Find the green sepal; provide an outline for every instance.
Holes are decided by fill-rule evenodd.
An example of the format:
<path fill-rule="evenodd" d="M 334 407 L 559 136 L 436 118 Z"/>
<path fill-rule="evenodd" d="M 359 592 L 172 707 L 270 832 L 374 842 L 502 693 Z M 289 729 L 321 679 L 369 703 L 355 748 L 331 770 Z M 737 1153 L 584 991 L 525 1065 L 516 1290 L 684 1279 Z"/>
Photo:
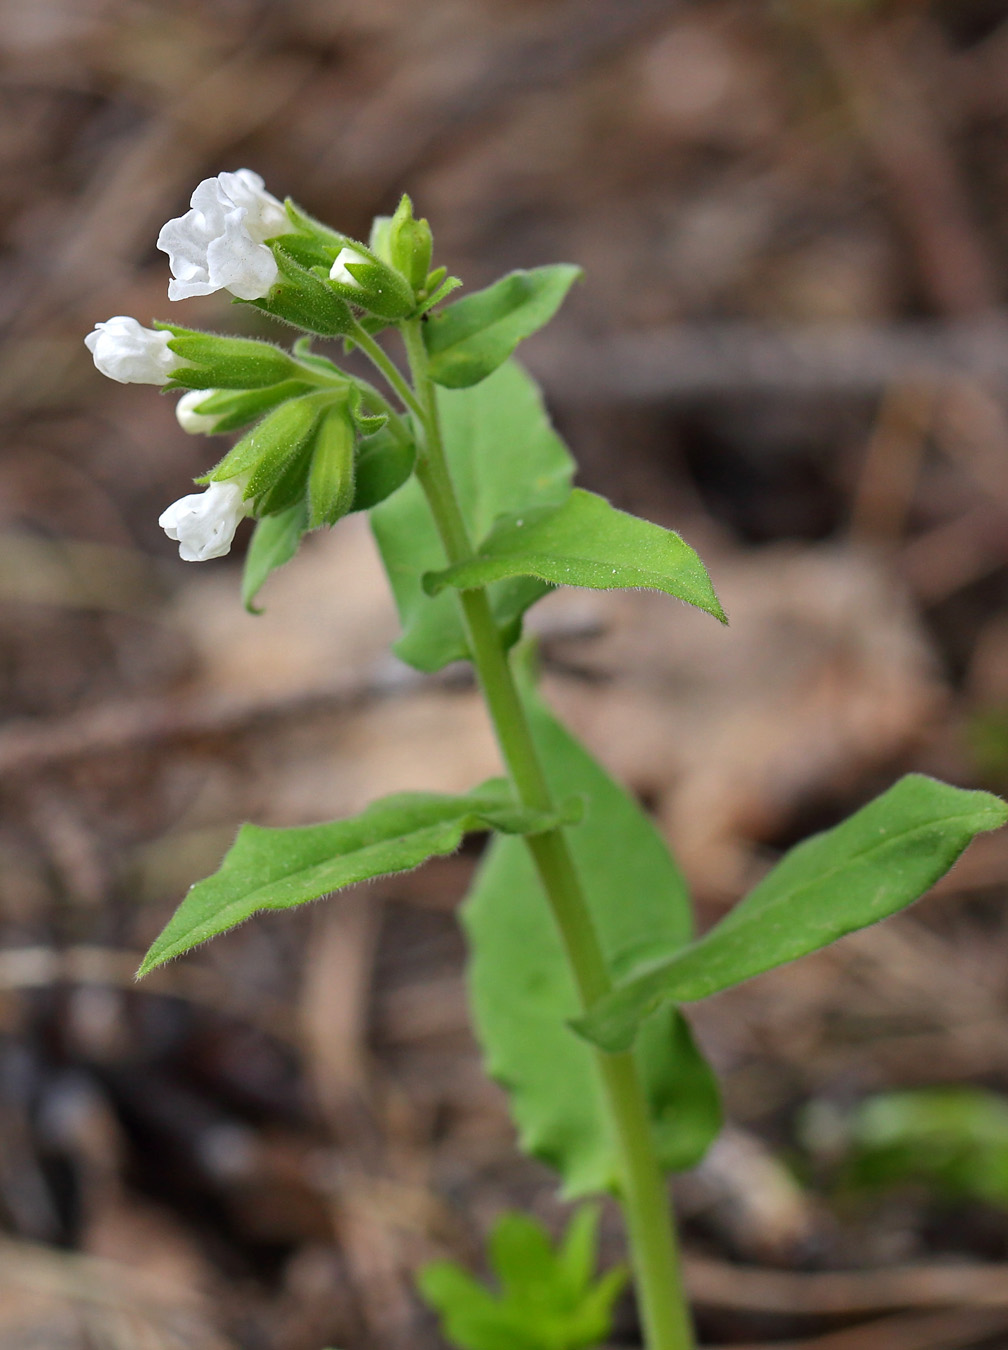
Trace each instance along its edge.
<path fill-rule="evenodd" d="M 346 236 L 309 214 L 288 197 L 283 204 L 288 217 L 299 234 L 315 240 L 320 247 L 324 247 L 328 253 L 330 264 L 342 247 L 351 242 Z M 296 236 L 285 234 L 275 237 L 287 241 Z"/>
<path fill-rule="evenodd" d="M 463 285 L 460 278 L 452 276 L 435 285 L 429 279 L 427 289 L 428 295 L 419 306 L 418 315 L 425 315 L 451 293 Z M 439 269 L 440 273 L 444 273 L 444 269 Z"/>
<path fill-rule="evenodd" d="M 660 590 L 727 622 L 706 570 L 698 555 L 677 533 L 618 510 L 601 496 L 576 488 L 561 505 L 529 510 L 501 519 L 470 560 L 425 575 L 422 582 L 427 593 L 436 597 L 446 586 L 465 590 L 520 576 L 533 576 L 547 583 L 598 589 L 642 588 Z"/>
<path fill-rule="evenodd" d="M 613 1305 L 627 1283 L 629 1271 L 621 1265 L 596 1278 L 598 1255 L 598 1209 L 583 1205 L 575 1214 L 560 1245 L 556 1250 L 539 1221 L 517 1212 L 504 1213 L 495 1223 L 489 1242 L 490 1263 L 500 1290 L 496 1295 L 453 1262 L 432 1262 L 419 1273 L 418 1290 L 426 1302 L 440 1314 L 444 1336 L 462 1350 L 586 1350 L 610 1339 Z"/>
<path fill-rule="evenodd" d="M 657 953 L 574 1024 L 578 1031 L 601 1048 L 616 1052 L 628 1048 L 648 1016 L 665 1003 L 697 1001 L 823 947 L 842 936 L 872 924 L 911 904 L 944 874 L 977 834 L 999 828 L 1008 820 L 1008 805 L 990 793 L 957 788 L 922 775 L 910 774 L 834 828 L 811 837 L 792 849 L 735 908 L 699 941 L 664 955 Z"/>
<path fill-rule="evenodd" d="M 390 264 L 405 277 L 415 292 L 421 291 L 425 286 L 430 265 L 433 244 L 431 230 L 427 219 L 415 219 L 411 199 L 404 193 L 389 226 L 387 245 Z"/>
<path fill-rule="evenodd" d="M 359 386 L 354 385 L 350 387 L 348 406 L 350 415 L 355 425 L 362 436 L 372 435 L 382 429 L 388 422 L 388 412 L 368 413 L 365 409 L 362 393 Z"/>
<path fill-rule="evenodd" d="M 482 381 L 508 358 L 520 342 L 544 326 L 558 310 L 572 284 L 581 274 L 580 268 L 566 264 L 555 264 L 528 271 L 514 271 L 484 290 L 467 296 L 431 317 L 424 327 L 424 340 L 430 360 L 429 372 L 432 379 L 449 388 L 465 388 Z"/>
<path fill-rule="evenodd" d="M 382 502 L 404 484 L 413 472 L 416 458 L 416 445 L 412 440 L 402 441 L 387 428 L 383 428 L 376 433 L 360 440 L 357 453 L 354 497 L 350 512 L 368 510 Z"/>
<path fill-rule="evenodd" d="M 251 390 L 277 384 L 297 377 L 299 367 L 289 354 L 273 344 L 250 339 L 237 338 L 196 331 L 161 322 L 154 322 L 155 329 L 173 333 L 167 347 L 188 364 L 175 370 L 166 388 Z"/>
<path fill-rule="evenodd" d="M 354 498 L 356 432 L 346 404 L 332 406 L 321 416 L 314 434 L 308 483 L 308 528 L 314 529 L 324 525 L 333 525 L 349 510 Z"/>
<path fill-rule="evenodd" d="M 245 823 L 216 874 L 193 886 L 144 958 L 138 976 L 250 918 L 259 911 L 288 908 L 315 900 L 360 881 L 413 869 L 431 857 L 455 852 L 466 833 L 491 829 L 535 833 L 556 827 L 558 817 L 516 805 L 508 782 L 494 779 L 465 794 L 402 793 L 375 801 L 357 816 L 331 823 L 293 828 L 265 828 Z"/>
<path fill-rule="evenodd" d="M 344 336 L 354 329 L 354 320 L 350 307 L 332 285 L 298 262 L 283 242 L 290 236 L 281 236 L 271 245 L 279 270 L 279 278 L 265 298 L 250 302 L 265 312 L 305 331 L 326 337 Z"/>
<path fill-rule="evenodd" d="M 566 1199 L 617 1188 L 620 1164 L 610 1133 L 605 1095 L 594 1054 L 567 1025 L 581 1005 L 543 887 L 525 846 L 499 837 L 488 848 L 461 914 L 470 950 L 468 981 L 474 1024 L 489 1074 L 506 1089 L 522 1149 L 559 1171 Z M 691 906 L 683 878 L 651 820 L 535 695 L 528 672 L 522 672 L 521 687 L 535 746 L 555 800 L 579 792 L 585 800 L 585 820 L 566 836 L 612 978 L 638 965 L 653 952 L 686 945 L 692 936 Z M 718 1087 L 682 1016 L 670 1007 L 646 1026 L 634 1054 L 647 1099 L 661 1166 L 676 1171 L 696 1164 L 721 1126 Z"/>
<path fill-rule="evenodd" d="M 320 266 L 327 272 L 342 243 L 334 244 L 328 240 L 312 235 L 297 233 L 286 233 L 276 237 L 286 256 L 308 271 Z"/>
<path fill-rule="evenodd" d="M 208 392 L 207 397 L 193 408 L 198 414 L 216 417 L 216 426 L 202 434 L 215 435 L 228 433 L 242 428 L 287 400 L 309 392 L 312 387 L 295 379 L 268 387 L 246 391 L 217 390 Z"/>
<path fill-rule="evenodd" d="M 284 512 L 266 516 L 257 521 L 245 556 L 242 581 L 242 602 L 250 613 L 257 614 L 262 612 L 253 602 L 268 576 L 295 556 L 302 536 L 307 532 L 307 504 L 303 497 Z"/>

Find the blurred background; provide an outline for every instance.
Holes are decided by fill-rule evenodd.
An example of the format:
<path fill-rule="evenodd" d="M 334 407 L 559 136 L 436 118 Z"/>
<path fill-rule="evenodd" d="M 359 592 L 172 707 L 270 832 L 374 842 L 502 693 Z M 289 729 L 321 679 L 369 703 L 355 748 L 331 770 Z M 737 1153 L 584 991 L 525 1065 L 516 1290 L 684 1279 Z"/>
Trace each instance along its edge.
<path fill-rule="evenodd" d="M 586 272 L 557 322 L 526 349 L 590 488 L 681 532 L 706 558 L 732 628 L 653 595 L 562 592 L 535 611 L 552 699 L 597 753 L 652 809 L 694 884 L 704 925 L 719 917 L 782 848 L 854 808 L 909 768 L 996 790 L 1008 789 L 1008 5 L 1001 0 L 283 0 L 10 0 L 0 5 L 0 317 L 0 597 L 0 1346 L 4 1349 L 396 1350 L 442 1343 L 412 1291 L 411 1271 L 445 1254 L 480 1268 L 485 1229 L 503 1208 L 522 1205 L 557 1227 L 564 1217 L 547 1170 L 516 1157 L 502 1092 L 484 1080 L 467 1022 L 455 908 L 480 848 L 309 910 L 258 919 L 134 988 L 136 961 L 189 884 L 214 868 L 242 819 L 283 825 L 325 819 L 397 788 L 461 789 L 496 771 L 495 751 L 464 671 L 421 681 L 387 654 L 396 626 L 364 521 L 346 520 L 268 582 L 259 619 L 239 608 L 240 555 L 197 569 L 180 563 L 155 522 L 217 453 L 176 426 L 171 398 L 99 377 L 82 336 L 112 314 L 263 332 L 219 295 L 170 307 L 156 233 L 206 175 L 247 166 L 337 228 L 358 236 L 407 189 L 434 226 L 437 258 L 475 289 L 509 268 L 569 259 Z M 1008 1345 L 1007 837 L 984 836 L 930 898 L 905 916 L 696 1008 L 691 1020 L 723 1079 L 728 1128 L 703 1165 L 676 1183 L 704 1344 L 910 1350 Z M 613 1339 L 640 1344 L 629 1299 Z M 606 1259 L 619 1253 L 618 1220 L 605 1211 Z"/>

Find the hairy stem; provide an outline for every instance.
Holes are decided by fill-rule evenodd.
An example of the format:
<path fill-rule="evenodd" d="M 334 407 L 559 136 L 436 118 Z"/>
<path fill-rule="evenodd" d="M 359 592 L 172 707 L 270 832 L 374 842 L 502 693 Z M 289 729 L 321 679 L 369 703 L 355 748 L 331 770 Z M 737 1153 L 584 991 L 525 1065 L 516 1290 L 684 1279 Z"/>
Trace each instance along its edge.
<path fill-rule="evenodd" d="M 646 1343 L 650 1350 L 688 1350 L 695 1344 L 682 1283 L 674 1225 L 664 1176 L 657 1159 L 647 1103 L 632 1052 L 612 1055 L 596 1050 L 621 1166 L 621 1199 L 626 1219 Z M 459 592 L 474 662 L 506 766 L 524 805 L 553 811 L 554 805 L 485 587 Z M 568 844 L 562 828 L 526 838 L 557 924 L 584 1010 L 611 989 L 611 980 Z M 424 441 L 417 470 L 450 564 L 470 557 L 472 546 L 450 476 L 442 442 L 434 387 L 428 376 L 426 352 L 419 322 L 402 325 L 414 383 L 414 402 Z"/>

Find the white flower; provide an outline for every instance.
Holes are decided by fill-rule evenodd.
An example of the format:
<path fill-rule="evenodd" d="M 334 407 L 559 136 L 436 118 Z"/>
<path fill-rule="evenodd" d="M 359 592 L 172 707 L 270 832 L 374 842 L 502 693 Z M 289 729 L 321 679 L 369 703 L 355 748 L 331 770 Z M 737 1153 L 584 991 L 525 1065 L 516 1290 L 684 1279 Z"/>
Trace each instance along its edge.
<path fill-rule="evenodd" d="M 330 270 L 330 279 L 335 280 L 343 284 L 361 289 L 361 282 L 351 274 L 345 264 L 367 264 L 370 260 L 352 247 L 344 246 L 335 259 Z"/>
<path fill-rule="evenodd" d="M 220 414 L 207 414 L 198 412 L 198 406 L 218 391 L 211 389 L 189 390 L 179 399 L 175 409 L 176 417 L 182 429 L 191 434 L 211 434 L 215 429 L 220 419 Z"/>
<path fill-rule="evenodd" d="M 204 492 L 189 494 L 171 505 L 159 516 L 159 523 L 170 539 L 178 542 L 180 558 L 185 561 L 205 561 L 225 556 L 229 551 L 238 525 L 249 511 L 243 497 L 245 483 L 241 477 L 211 482 Z"/>
<path fill-rule="evenodd" d="M 249 170 L 243 169 L 201 181 L 191 196 L 191 211 L 166 223 L 158 234 L 157 247 L 168 254 L 174 279 L 169 284 L 169 300 L 178 300 L 226 289 L 242 300 L 264 298 L 278 277 L 277 263 L 264 240 L 294 230 L 280 202 L 265 190 L 263 178 Z"/>
<path fill-rule="evenodd" d="M 95 328 L 84 340 L 98 370 L 111 379 L 124 383 L 166 384 L 179 366 L 187 364 L 167 347 L 173 336 L 170 331 L 146 329 L 134 318 L 121 315 L 96 324 Z"/>

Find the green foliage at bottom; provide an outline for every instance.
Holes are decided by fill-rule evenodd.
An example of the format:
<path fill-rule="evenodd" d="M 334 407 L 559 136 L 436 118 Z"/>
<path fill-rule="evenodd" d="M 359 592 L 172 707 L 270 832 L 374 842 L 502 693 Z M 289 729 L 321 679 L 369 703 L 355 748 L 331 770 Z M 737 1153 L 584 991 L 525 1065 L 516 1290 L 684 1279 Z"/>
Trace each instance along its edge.
<path fill-rule="evenodd" d="M 421 1273 L 417 1285 L 425 1301 L 440 1314 L 444 1335 L 460 1350 L 583 1350 L 605 1341 L 610 1333 L 612 1307 L 627 1282 L 627 1271 L 621 1266 L 596 1279 L 598 1211 L 585 1205 L 574 1216 L 560 1245 L 555 1249 L 542 1225 L 521 1213 L 507 1213 L 497 1221 L 490 1238 L 490 1262 L 500 1290 L 494 1294 L 452 1261 L 429 1264 Z"/>
<path fill-rule="evenodd" d="M 828 1139 L 831 1153 L 842 1150 L 837 1184 L 843 1192 L 878 1192 L 911 1185 L 921 1187 L 947 1199 L 978 1201 L 1008 1210 L 1008 1097 L 979 1088 L 952 1086 L 883 1093 L 864 1100 L 847 1116 L 824 1119 L 827 1109 L 822 1107 L 809 1111 L 802 1132 L 813 1151 Z"/>

